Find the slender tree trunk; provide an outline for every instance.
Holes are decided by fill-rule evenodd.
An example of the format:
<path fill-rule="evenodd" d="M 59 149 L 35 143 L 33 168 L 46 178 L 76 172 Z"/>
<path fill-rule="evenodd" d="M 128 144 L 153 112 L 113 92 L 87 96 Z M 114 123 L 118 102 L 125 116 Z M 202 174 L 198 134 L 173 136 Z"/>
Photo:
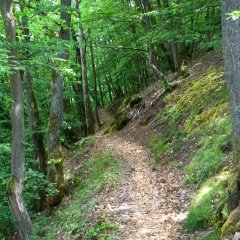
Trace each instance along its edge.
<path fill-rule="evenodd" d="M 89 95 L 88 88 L 87 72 L 86 53 L 86 45 L 84 37 L 84 30 L 82 26 L 81 25 L 79 29 L 80 35 L 80 39 L 81 45 L 80 49 L 81 53 L 82 74 L 83 89 L 84 103 L 85 109 L 85 113 L 87 129 L 87 135 L 94 133 L 94 125 L 92 117 L 91 110 Z"/>
<path fill-rule="evenodd" d="M 29 238 L 29 237 L 32 232 L 32 224 L 28 216 L 27 210 L 24 204 L 23 198 L 24 166 L 24 122 L 23 101 L 20 71 L 16 67 L 17 61 L 17 50 L 14 46 L 14 42 L 16 39 L 16 20 L 13 14 L 13 0 L 2 0 L 0 5 L 6 31 L 7 40 L 11 46 L 10 45 L 8 56 L 9 54 L 9 67 L 11 71 L 10 75 L 10 79 L 11 89 L 13 99 L 12 112 L 12 151 L 11 172 L 11 176 L 8 182 L 7 187 L 7 195 L 10 207 L 15 220 L 19 230 L 20 238 L 24 240 Z"/>
<path fill-rule="evenodd" d="M 23 73 L 23 85 L 25 93 L 27 109 L 29 124 L 31 132 L 33 142 L 34 146 L 34 151 L 36 159 L 38 162 L 38 167 L 39 171 L 43 173 L 45 175 L 47 175 L 47 153 L 44 144 L 44 139 L 43 134 L 40 130 L 41 126 L 41 121 L 35 95 L 33 90 L 32 83 L 32 77 L 31 72 L 28 65 L 27 67 L 26 65 L 26 69 Z M 22 26 L 23 30 L 22 33 L 24 37 L 25 42 L 28 44 L 30 41 L 30 37 L 28 25 L 28 18 L 23 16 L 22 21 Z M 29 61 L 29 52 L 27 46 L 24 54 L 24 58 Z M 21 6 L 22 11 L 23 11 L 23 7 Z"/>
<path fill-rule="evenodd" d="M 83 88 L 79 78 L 79 82 L 73 84 L 73 89 L 75 93 L 76 99 L 76 107 L 79 119 L 79 120 L 81 123 L 81 127 L 82 137 L 86 137 L 87 136 L 87 132 L 86 123 L 84 103 L 83 94 Z"/>
<path fill-rule="evenodd" d="M 106 80 L 108 91 L 108 92 L 110 103 L 114 102 L 113 101 L 112 93 L 110 84 L 107 78 Z"/>
<path fill-rule="evenodd" d="M 97 89 L 97 83 L 96 68 L 95 64 L 94 53 L 93 49 L 92 40 L 90 36 L 90 49 L 91 57 L 91 61 L 93 76 L 93 91 L 94 89 L 93 95 L 95 111 L 94 110 L 95 117 L 95 121 L 98 128 L 101 126 L 100 120 L 99 119 L 98 110 L 98 106 Z M 90 30 L 89 33 L 90 35 Z"/>
<path fill-rule="evenodd" d="M 240 1 L 236 0 L 231 1 L 223 0 L 222 3 L 222 15 L 223 37 L 224 54 L 225 66 L 225 72 L 227 80 L 231 106 L 232 114 L 233 136 L 233 140 L 234 158 L 236 169 L 237 179 L 235 183 L 234 181 L 234 186 L 230 186 L 229 190 L 229 194 L 228 205 L 230 212 L 234 209 L 239 205 L 240 201 L 240 143 L 240 108 L 239 110 L 240 102 L 240 41 L 239 43 L 240 35 L 240 19 L 236 20 L 232 20 L 231 18 L 228 18 L 227 14 L 239 9 L 240 9 Z"/>
<path fill-rule="evenodd" d="M 155 77 L 162 80 L 163 86 L 166 90 L 169 88 L 168 80 L 164 76 L 158 65 L 155 51 L 151 40 L 149 40 L 148 43 L 148 51 L 149 65 L 151 68 Z M 140 8 L 141 6 L 142 13 L 146 14 L 147 13 L 153 9 L 150 8 L 152 8 L 150 0 L 142 0 Z M 149 16 L 145 16 L 143 19 L 143 23 L 145 28 L 145 31 L 146 33 L 150 31 L 152 22 L 153 22 Z"/>
<path fill-rule="evenodd" d="M 100 94 L 101 106 L 103 109 L 105 105 L 104 104 L 103 92 L 101 83 L 99 77 L 98 80 L 98 85 Z"/>
<path fill-rule="evenodd" d="M 60 139 L 63 119 L 63 104 L 64 82 L 64 77 L 61 71 L 61 63 L 60 61 L 56 63 L 55 69 L 53 67 L 52 74 L 51 99 L 50 114 L 48 125 L 47 135 L 48 151 L 48 179 L 55 184 L 58 191 L 58 194 L 48 199 L 49 206 L 57 204 L 61 201 L 64 193 L 64 180 L 63 161 L 63 157 Z M 69 14 L 67 9 L 71 8 L 71 0 L 61 0 L 61 6 L 62 8 L 60 16 L 61 20 L 67 25 L 65 26 L 61 26 L 60 35 L 59 37 L 60 41 L 70 41 L 70 32 L 71 14 Z M 62 51 L 57 58 L 64 60 L 68 60 L 69 56 L 68 48 L 63 47 Z"/>
<path fill-rule="evenodd" d="M 85 112 L 87 131 L 87 135 L 94 133 L 94 124 L 91 112 L 90 99 L 89 100 L 88 86 L 87 71 L 86 52 L 86 43 L 84 29 L 81 23 L 80 24 L 81 17 L 81 13 L 79 9 L 79 6 L 81 1 L 77 0 L 75 0 L 75 5 L 77 10 L 78 8 L 79 26 L 79 31 L 80 51 L 81 55 L 82 75 L 83 90 L 84 102 Z"/>
<path fill-rule="evenodd" d="M 81 126 L 82 137 L 86 137 L 87 135 L 87 130 L 85 113 L 84 100 L 83 91 L 82 76 L 81 73 L 77 79 L 77 82 L 72 85 L 74 91 L 76 96 L 76 106 L 79 119 Z M 77 46 L 75 47 L 76 57 L 76 61 L 77 65 L 81 66 L 81 52 L 79 47 Z M 77 37 L 73 29 L 72 32 L 73 39 L 76 43 L 77 45 Z"/>

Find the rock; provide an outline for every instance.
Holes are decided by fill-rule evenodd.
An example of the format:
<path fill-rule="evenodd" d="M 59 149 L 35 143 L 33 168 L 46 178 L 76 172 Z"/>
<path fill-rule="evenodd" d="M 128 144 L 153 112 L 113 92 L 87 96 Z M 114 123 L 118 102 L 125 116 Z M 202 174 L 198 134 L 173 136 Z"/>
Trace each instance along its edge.
<path fill-rule="evenodd" d="M 240 238 L 240 232 L 236 232 L 232 240 L 239 240 Z"/>

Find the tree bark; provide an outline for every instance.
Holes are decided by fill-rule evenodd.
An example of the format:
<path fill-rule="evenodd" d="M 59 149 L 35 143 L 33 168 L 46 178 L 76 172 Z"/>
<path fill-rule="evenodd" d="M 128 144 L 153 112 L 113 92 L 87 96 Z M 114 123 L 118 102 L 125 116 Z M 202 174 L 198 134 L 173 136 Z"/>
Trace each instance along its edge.
<path fill-rule="evenodd" d="M 58 192 L 55 196 L 49 197 L 48 201 L 48 205 L 51 206 L 58 204 L 61 201 L 64 194 L 64 180 L 63 161 L 63 157 L 60 139 L 63 120 L 63 105 L 64 83 L 64 77 L 60 69 L 61 61 L 58 61 L 52 71 L 51 101 L 49 122 L 48 123 L 47 137 L 48 151 L 48 179 L 56 185 Z M 68 11 L 71 6 L 71 0 L 61 0 L 61 12 L 60 16 L 61 20 L 65 22 L 66 26 L 61 26 L 59 38 L 62 41 L 70 41 L 70 31 L 71 15 Z M 59 59 L 65 60 L 69 60 L 69 52 L 67 47 L 63 47 L 62 52 L 58 56 Z"/>
<path fill-rule="evenodd" d="M 23 193 L 24 171 L 25 170 L 24 163 L 24 121 L 23 102 L 21 80 L 20 72 L 17 68 L 17 61 L 18 63 L 17 54 L 17 50 L 15 46 L 14 46 L 16 38 L 16 21 L 15 17 L 13 13 L 13 0 L 2 0 L 0 5 L 6 31 L 6 35 L 9 46 L 9 50 L 8 57 L 9 55 L 10 80 L 11 90 L 13 99 L 12 112 L 12 151 L 11 172 L 11 176 L 8 182 L 7 187 L 7 195 L 10 207 L 15 220 L 19 230 L 20 238 L 24 240 L 29 238 L 29 237 L 32 232 L 32 224 L 29 218 L 23 199 Z"/>
<path fill-rule="evenodd" d="M 239 41 L 240 37 L 240 19 L 234 20 L 228 17 L 227 14 L 239 9 L 240 9 L 240 0 L 234 0 L 230 1 L 226 0 L 222 0 L 222 17 L 223 39 L 224 52 L 225 68 L 225 72 L 227 80 L 228 89 L 230 97 L 230 101 L 232 113 L 233 139 L 234 159 L 236 170 L 236 181 L 229 186 L 229 190 L 228 207 L 230 211 L 237 207 L 240 202 L 240 53 L 240 45 Z"/>

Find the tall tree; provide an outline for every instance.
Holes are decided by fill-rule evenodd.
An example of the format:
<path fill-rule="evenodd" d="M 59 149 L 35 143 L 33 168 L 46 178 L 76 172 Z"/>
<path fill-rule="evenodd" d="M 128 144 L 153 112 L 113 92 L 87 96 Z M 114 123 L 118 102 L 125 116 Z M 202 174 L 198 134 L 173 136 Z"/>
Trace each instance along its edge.
<path fill-rule="evenodd" d="M 101 124 L 99 119 L 98 108 L 98 104 L 97 87 L 97 78 L 95 62 L 93 46 L 91 35 L 91 31 L 89 29 L 90 41 L 90 48 L 91 60 L 92 70 L 93 86 L 93 91 L 94 107 L 94 112 L 95 122 L 97 126 L 97 128 L 99 128 Z"/>
<path fill-rule="evenodd" d="M 3 17 L 6 33 L 7 40 L 9 44 L 9 51 L 8 55 L 9 59 L 10 77 L 10 82 L 13 101 L 12 110 L 12 153 L 11 172 L 11 176 L 8 182 L 7 189 L 7 195 L 9 202 L 10 207 L 14 217 L 17 225 L 19 229 L 20 237 L 22 240 L 28 239 L 32 231 L 32 224 L 29 218 L 23 199 L 23 192 L 24 172 L 25 168 L 24 163 L 24 121 L 23 102 L 21 80 L 20 72 L 18 68 L 17 49 L 15 44 L 16 36 L 16 21 L 15 17 L 13 13 L 13 0 L 2 0 L 0 2 L 1 12 Z"/>
<path fill-rule="evenodd" d="M 62 23 L 60 31 L 59 38 L 63 43 L 63 47 L 61 51 L 58 56 L 58 61 L 54 64 L 56 64 L 52 71 L 51 101 L 49 122 L 48 123 L 47 137 L 48 151 L 48 178 L 51 182 L 55 183 L 58 191 L 58 194 L 50 198 L 49 197 L 48 205 L 54 205 L 60 202 L 63 196 L 64 190 L 64 180 L 63 159 L 63 155 L 61 145 L 61 139 L 60 139 L 63 120 L 63 106 L 64 84 L 64 76 L 61 70 L 62 62 L 69 59 L 69 54 L 68 47 L 66 47 L 65 41 L 70 41 L 70 33 L 71 15 L 69 11 L 71 7 L 71 0 L 61 0 L 61 9 L 60 18 L 63 23 Z"/>
<path fill-rule="evenodd" d="M 83 92 L 84 100 L 85 114 L 87 130 L 87 135 L 94 133 L 94 124 L 92 115 L 91 110 L 89 95 L 88 85 L 87 72 L 87 56 L 86 47 L 87 49 L 85 33 L 83 26 L 81 22 L 81 10 L 79 9 L 81 1 L 77 0 L 75 0 L 75 5 L 77 10 L 79 22 L 79 31 L 80 51 L 81 55 L 82 75 Z"/>

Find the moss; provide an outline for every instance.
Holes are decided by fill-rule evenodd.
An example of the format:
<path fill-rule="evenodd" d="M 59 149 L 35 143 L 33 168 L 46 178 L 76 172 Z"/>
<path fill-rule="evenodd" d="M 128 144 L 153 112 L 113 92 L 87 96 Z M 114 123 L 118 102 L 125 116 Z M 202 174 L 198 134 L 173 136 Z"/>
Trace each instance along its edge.
<path fill-rule="evenodd" d="M 50 132 L 54 130 L 55 129 L 56 129 L 58 121 L 58 114 L 56 113 L 52 113 L 50 116 L 50 118 L 48 124 L 48 132 Z"/>
<path fill-rule="evenodd" d="M 223 238 L 224 237 L 232 237 L 235 233 L 240 231 L 240 207 L 239 207 L 232 211 L 224 225 L 223 225 L 221 230 Z"/>
<path fill-rule="evenodd" d="M 195 122 L 194 119 L 195 117 L 197 121 L 194 127 L 190 127 L 190 129 L 194 129 L 198 124 L 199 121 L 202 121 L 202 123 L 207 122 L 212 115 L 217 113 L 214 108 L 211 112 L 210 110 L 215 107 L 219 107 L 218 100 L 223 104 L 227 102 L 227 90 L 225 84 L 223 70 L 222 68 L 210 68 L 207 72 L 193 81 L 185 83 L 185 84 L 164 98 L 164 102 L 166 106 L 166 109 L 164 114 L 170 122 L 175 116 L 175 113 L 177 113 L 178 117 L 190 116 L 191 122 Z M 222 111 L 222 109 L 226 107 L 226 103 L 220 110 L 220 114 Z M 205 110 L 207 113 L 202 114 Z"/>
<path fill-rule="evenodd" d="M 209 179 L 200 189 L 197 193 L 190 207 L 188 216 L 186 220 L 185 225 L 189 230 L 194 231 L 206 227 L 208 227 L 215 223 L 217 218 L 219 222 L 220 221 L 224 221 L 225 215 L 222 211 L 223 211 L 223 205 L 226 200 L 227 196 L 226 190 L 228 177 L 229 177 L 229 172 L 223 172 L 217 176 Z M 219 217 L 219 210 L 221 213 L 221 217 Z"/>
<path fill-rule="evenodd" d="M 7 195 L 11 195 L 18 184 L 19 183 L 16 177 L 17 176 L 11 175 L 7 183 L 6 192 L 7 190 Z"/>
<path fill-rule="evenodd" d="M 155 157 L 159 159 L 178 160 L 180 155 L 180 159 L 190 159 L 190 163 L 186 164 L 184 171 L 185 174 L 183 183 L 191 184 L 195 184 L 200 188 L 189 209 L 189 213 L 185 225 L 188 229 L 193 231 L 198 229 L 210 227 L 214 229 L 205 239 L 219 239 L 219 230 L 226 219 L 228 214 L 227 197 L 228 179 L 232 176 L 229 172 L 226 177 L 224 173 L 231 160 L 231 126 L 230 109 L 228 101 L 226 84 L 224 78 L 224 72 L 222 67 L 211 67 L 199 76 L 192 74 L 194 79 L 186 82 L 183 78 L 177 79 L 183 83 L 162 99 L 165 105 L 164 110 L 159 113 L 156 119 L 163 128 L 162 128 L 158 138 L 152 143 L 155 148 Z M 236 190 L 236 183 L 232 188 Z"/>
<path fill-rule="evenodd" d="M 65 189 L 64 175 L 63 164 L 64 159 L 63 158 L 63 154 L 62 150 L 61 145 L 60 145 L 53 149 L 49 156 L 48 161 L 48 172 L 47 177 L 49 181 L 55 185 L 55 187 L 57 190 L 56 194 L 52 196 L 49 196 L 47 200 L 48 204 L 48 208 L 56 205 L 60 203 L 64 195 Z"/>

